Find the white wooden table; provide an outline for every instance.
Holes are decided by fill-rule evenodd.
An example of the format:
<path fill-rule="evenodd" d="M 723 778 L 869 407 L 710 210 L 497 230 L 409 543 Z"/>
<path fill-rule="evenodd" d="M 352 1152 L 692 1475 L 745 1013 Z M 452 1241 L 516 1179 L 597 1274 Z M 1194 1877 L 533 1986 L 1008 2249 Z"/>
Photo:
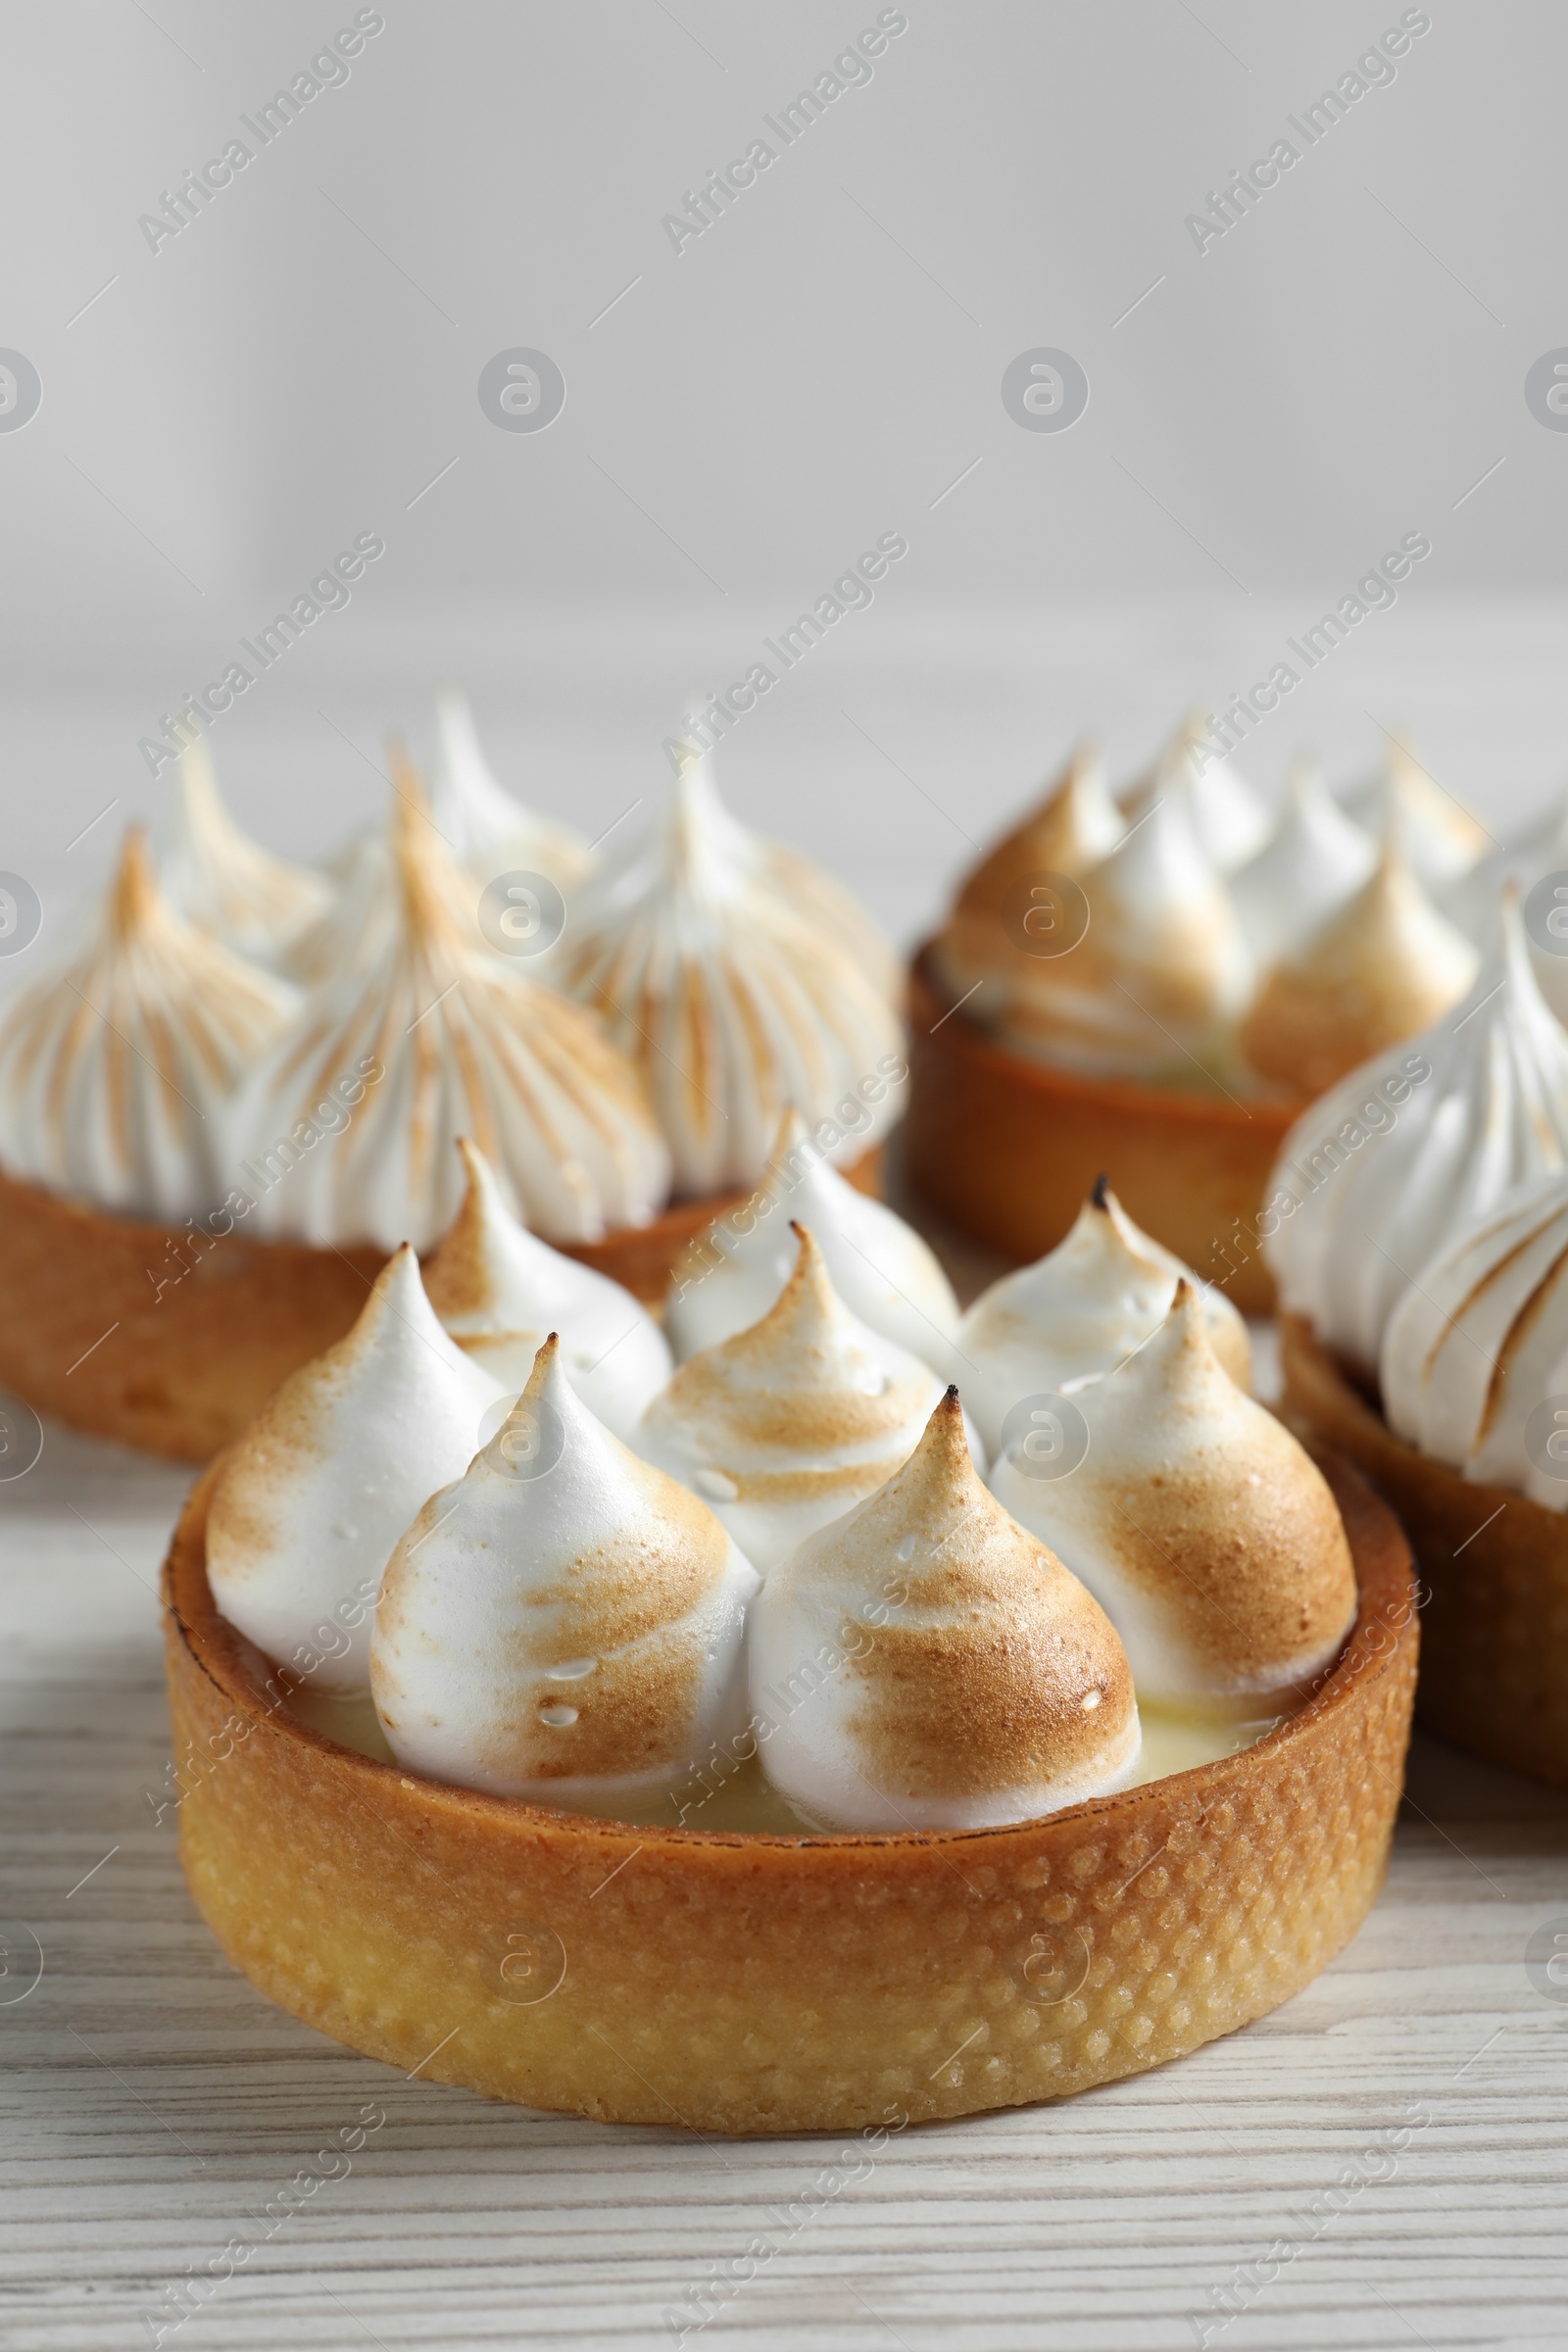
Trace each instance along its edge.
<path fill-rule="evenodd" d="M 186 1481 L 181 1473 L 51 1428 L 39 1466 L 0 1494 L 0 1681 L 4 1711 L 0 1913 L 12 1921 L 0 2015 L 6 2197 L 0 2274 L 0 2339 L 11 2352 L 101 2352 L 163 2341 L 192 2352 L 246 2346 L 673 2346 L 706 2279 L 748 2268 L 687 2345 L 1045 2352 L 1348 2347 L 1561 2345 L 1568 2330 L 1568 2002 L 1533 1984 L 1524 1958 L 1531 1932 L 1568 1911 L 1568 1800 L 1419 1741 L 1388 1886 L 1363 1933 L 1315 1984 L 1271 2018 L 1172 2067 L 1065 2103 L 909 2132 L 804 2225 L 787 2219 L 840 2142 L 717 2143 L 672 2130 L 610 2129 L 493 2105 L 348 2053 L 270 2006 L 223 1960 L 183 1890 L 172 1813 L 153 1818 L 169 1756 L 155 1596 L 156 1570 Z M 369 2104 L 387 2119 L 337 2178 L 269 2235 L 263 2206 Z M 236 2237 L 257 2249 L 174 2328 L 178 2281 L 223 2269 Z"/>

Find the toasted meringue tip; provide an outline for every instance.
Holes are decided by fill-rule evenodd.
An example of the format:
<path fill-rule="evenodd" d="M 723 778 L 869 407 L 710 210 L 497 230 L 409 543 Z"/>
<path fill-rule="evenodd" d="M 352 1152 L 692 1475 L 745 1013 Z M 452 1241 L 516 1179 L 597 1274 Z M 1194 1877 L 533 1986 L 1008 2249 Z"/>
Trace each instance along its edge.
<path fill-rule="evenodd" d="M 111 889 L 112 919 L 122 931 L 147 919 L 152 910 L 162 903 L 145 825 L 133 823 L 126 827 Z"/>
<path fill-rule="evenodd" d="M 1109 1213 L 1115 1198 L 1110 1189 L 1108 1172 L 1102 1171 L 1096 1178 L 1090 1194 L 1090 1202 L 1096 1209 Z"/>

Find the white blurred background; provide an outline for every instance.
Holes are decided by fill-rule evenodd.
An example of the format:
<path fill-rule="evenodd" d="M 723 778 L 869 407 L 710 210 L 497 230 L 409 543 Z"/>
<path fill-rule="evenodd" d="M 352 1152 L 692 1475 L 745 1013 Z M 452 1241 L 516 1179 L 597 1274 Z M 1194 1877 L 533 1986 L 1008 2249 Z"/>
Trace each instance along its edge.
<path fill-rule="evenodd" d="M 47 918 L 106 869 L 124 820 L 164 803 L 137 744 L 364 531 L 387 553 L 213 728 L 219 777 L 241 819 L 275 848 L 313 856 L 379 806 L 382 728 L 427 740 L 430 689 L 465 682 L 502 779 L 594 836 L 667 782 L 660 746 L 696 690 L 726 686 L 881 533 L 903 533 L 909 553 L 739 725 L 719 770 L 736 810 L 833 864 L 906 940 L 928 923 L 958 866 L 1086 728 L 1129 770 L 1193 701 L 1212 708 L 1258 677 L 1404 533 L 1426 533 L 1433 553 L 1282 706 L 1239 763 L 1271 793 L 1301 743 L 1345 781 L 1376 762 L 1382 724 L 1413 728 L 1433 772 L 1501 835 L 1565 782 L 1563 537 L 1568 440 L 1526 408 L 1526 371 L 1568 337 L 1567 224 L 1557 168 L 1568 18 L 1539 1 L 1262 9 L 1236 0 L 867 5 L 390 0 L 378 11 L 286 0 L 253 13 L 198 0 L 90 0 L 8 18 L 0 341 L 37 368 L 42 406 L 0 443 L 4 607 L 0 861 L 38 884 Z M 1066 432 L 1023 431 L 1000 397 L 1006 364 L 1042 345 L 1070 351 L 1090 378 L 1088 412 Z M 546 351 L 565 376 L 565 408 L 544 432 L 498 430 L 475 394 L 484 363 L 513 346 Z M 790 147 L 763 125 L 882 17 L 907 25 Z M 383 26 L 266 149 L 242 124 L 359 17 Z M 760 136 L 780 152 L 717 222 L 675 252 L 662 218 Z M 1199 252 L 1186 217 L 1282 137 L 1301 156 L 1238 224 Z M 259 152 L 195 220 L 152 250 L 138 219 L 237 135 Z M 1392 70 L 1311 146 L 1290 124 L 1388 31 L 1421 22 Z"/>

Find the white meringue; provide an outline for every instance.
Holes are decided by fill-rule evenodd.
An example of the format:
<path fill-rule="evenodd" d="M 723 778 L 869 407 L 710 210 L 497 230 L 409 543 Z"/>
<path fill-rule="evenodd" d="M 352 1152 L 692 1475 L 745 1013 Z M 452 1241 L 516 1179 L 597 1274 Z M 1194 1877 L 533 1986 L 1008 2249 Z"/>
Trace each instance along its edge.
<path fill-rule="evenodd" d="M 1102 1177 L 1065 1239 L 1045 1257 L 997 1281 L 969 1307 L 959 1326 L 956 1349 L 965 1368 L 964 1395 L 991 1454 L 997 1454 L 1007 1414 L 1023 1400 L 1107 1372 L 1152 1337 L 1167 1318 L 1178 1280 L 1184 1277 L 1198 1289 L 1213 1348 L 1227 1371 L 1245 1390 L 1250 1383 L 1250 1348 L 1245 1322 L 1224 1294 L 1200 1283 L 1178 1257 L 1135 1225 Z"/>
<path fill-rule="evenodd" d="M 335 885 L 332 898 L 322 911 L 294 938 L 287 955 L 288 973 L 303 989 L 314 989 L 372 967 L 395 931 L 398 886 L 393 814 L 387 820 L 361 829 L 346 840 L 328 865 Z"/>
<path fill-rule="evenodd" d="M 1528 1424 L 1547 1398 L 1568 1392 L 1568 1172 L 1558 1170 L 1526 1183 L 1451 1232 L 1434 1255 L 1422 1263 L 1390 1318 L 1381 1357 L 1382 1397 L 1389 1424 L 1423 1451 L 1459 1469 L 1467 1480 L 1513 1489 L 1558 1512 L 1568 1508 L 1568 1476 L 1553 1476 L 1547 1466 L 1564 1452 L 1560 1435 L 1555 1454 L 1527 1442 Z"/>
<path fill-rule="evenodd" d="M 570 827 L 541 816 L 514 800 L 497 780 L 482 751 L 467 699 L 461 691 L 448 688 L 435 698 L 436 736 L 429 794 L 431 819 L 463 862 L 482 883 L 511 870 L 541 872 L 564 894 L 573 891 L 592 871 L 595 860 L 586 841 Z"/>
<path fill-rule="evenodd" d="M 207 1525 L 207 1573 L 221 1613 L 274 1661 L 332 1690 L 363 1688 L 368 1680 L 371 1625 L 387 1556 L 428 1494 L 460 1472 L 481 1444 L 481 1421 L 507 1392 L 446 1337 L 425 1297 L 414 1251 L 405 1246 L 384 1266 L 351 1334 L 286 1379 L 224 1459 L 214 1488 Z"/>
<path fill-rule="evenodd" d="M 207 742 L 198 736 L 183 748 L 176 763 L 174 797 L 158 852 L 159 882 L 169 904 L 189 922 L 245 956 L 288 969 L 289 951 L 301 933 L 324 914 L 335 895 L 327 875 L 274 857 L 241 831 L 220 800 Z"/>
<path fill-rule="evenodd" d="M 1478 959 L 1469 942 L 1436 909 L 1409 866 L 1396 831 L 1391 831 L 1370 878 L 1359 892 L 1269 971 L 1240 1030 L 1240 1050 L 1254 1071 L 1301 1096 L 1317 1095 L 1373 1055 L 1426 1028 L 1458 1002 L 1475 977 Z"/>
<path fill-rule="evenodd" d="M 821 1252 L 808 1228 L 798 1222 L 791 1227 L 800 1254 L 779 1299 L 756 1326 L 687 1359 L 666 1389 L 650 1403 L 633 1443 L 638 1451 L 704 1496 L 763 1578 L 798 1544 L 880 1487 L 911 1454 L 944 1389 L 931 1367 L 860 1322 L 836 1297 Z"/>
<path fill-rule="evenodd" d="M 830 929 L 807 919 L 760 880 L 754 843 L 717 801 L 708 761 L 689 760 L 675 779 L 668 810 L 649 834 L 608 861 L 601 876 L 578 893 L 549 968 L 552 979 L 604 1017 L 612 1036 L 640 1068 L 672 1156 L 676 1194 L 699 1199 L 759 1178 L 784 1106 L 797 1103 L 813 1127 L 849 1102 L 858 1124 L 845 1151 L 862 1152 L 892 1124 L 896 1106 L 888 1095 L 867 1103 L 860 1085 L 901 1049 L 902 1032 L 893 1004 Z"/>
<path fill-rule="evenodd" d="M 1273 1174 L 1259 1231 L 1286 1308 L 1310 1320 L 1320 1340 L 1362 1375 L 1375 1373 L 1388 1317 L 1406 1283 L 1463 1222 L 1490 1209 L 1513 1186 L 1568 1162 L 1568 1040 L 1541 1000 L 1524 948 L 1516 905 L 1507 903 L 1494 948 L 1463 1004 L 1420 1037 L 1386 1054 L 1343 1081 L 1301 1117 L 1287 1137 Z"/>
<path fill-rule="evenodd" d="M 1229 879 L 1232 899 L 1259 969 L 1288 956 L 1355 896 L 1378 863 L 1374 840 L 1348 817 L 1326 789 L 1317 763 L 1300 758 L 1292 764 L 1285 802 L 1267 843 Z"/>
<path fill-rule="evenodd" d="M 1416 876 L 1428 888 L 1438 892 L 1456 882 L 1486 851 L 1490 837 L 1469 810 L 1430 775 L 1409 740 L 1398 733 L 1386 737 L 1384 771 L 1348 796 L 1348 813 L 1379 839 L 1395 831 Z"/>
<path fill-rule="evenodd" d="M 797 1253 L 789 1232 L 791 1217 L 808 1226 L 822 1254 L 830 1280 L 841 1300 L 861 1322 L 947 1375 L 950 1346 L 960 1316 L 952 1287 L 930 1248 L 894 1211 L 851 1186 L 830 1167 L 797 1112 L 790 1111 L 781 1127 L 762 1186 L 745 1204 L 710 1226 L 676 1265 L 665 1310 L 665 1328 L 677 1362 L 752 1327 L 774 1305 L 794 1270 Z"/>
<path fill-rule="evenodd" d="M 1213 1355 L 1197 1292 L 1184 1280 L 1161 1331 L 1112 1372 L 1076 1390 L 1071 1399 L 1088 1431 L 1087 1452 L 1065 1476 L 1034 1477 L 1020 1447 L 1012 1446 L 992 1466 L 991 1489 L 1006 1509 L 1049 1544 L 1102 1603 L 1124 1642 L 1141 1705 L 1255 1715 L 1294 1696 L 1337 1652 L 1356 1613 L 1355 1582 L 1343 1523 L 1322 1476 L 1284 1426 L 1240 1390 Z"/>
<path fill-rule="evenodd" d="M 1500 890 L 1509 882 L 1516 883 L 1523 904 L 1536 884 L 1554 874 L 1568 873 L 1568 801 L 1567 797 L 1550 806 L 1516 841 L 1497 847 L 1461 877 L 1445 898 L 1446 910 L 1476 944 L 1485 945 L 1494 918 Z M 1561 901 L 1545 909 L 1555 949 L 1544 948 L 1536 937 L 1529 940 L 1530 958 L 1544 1000 L 1560 1022 L 1568 1023 L 1568 915 Z"/>
<path fill-rule="evenodd" d="M 599 1808 L 674 1786 L 713 1742 L 736 1736 L 744 1717 L 743 1633 L 758 1576 L 703 1502 L 604 1431 L 569 1388 L 552 1338 L 510 1418 L 457 1483 L 432 1495 L 389 1560 L 375 1622 L 370 1680 L 384 1735 L 405 1767 L 436 1778 L 557 1806 Z"/>
<path fill-rule="evenodd" d="M 724 808 L 716 786 L 713 749 L 690 734 L 681 739 L 680 759 L 698 767 L 708 798 L 717 805 L 729 847 L 747 861 L 756 879 L 815 929 L 826 932 L 859 963 L 876 992 L 890 1003 L 901 1003 L 905 979 L 902 964 L 887 937 L 861 903 L 830 873 L 788 844 L 752 833 Z M 700 705 L 701 694 L 688 699 Z"/>
<path fill-rule="evenodd" d="M 966 875 L 932 953 L 936 967 L 954 1004 L 962 1002 L 967 1018 L 994 1024 L 1004 1018 L 1020 974 L 1027 976 L 1037 959 L 1027 945 L 1032 909 L 1025 904 L 1031 883 L 1051 875 L 1077 877 L 1113 851 L 1127 827 L 1105 782 L 1102 760 L 1093 747 L 1079 745 L 1041 802 Z"/>
<path fill-rule="evenodd" d="M 1201 711 L 1190 711 L 1151 768 L 1122 795 L 1122 808 L 1130 822 L 1136 822 L 1161 794 L 1175 788 L 1181 791 L 1198 843 L 1209 866 L 1226 876 L 1245 865 L 1260 849 L 1268 836 L 1271 820 L 1266 807 L 1228 757 L 1211 749 L 1211 723 Z"/>
<path fill-rule="evenodd" d="M 470 892 L 421 811 L 416 775 L 402 764 L 392 845 L 391 918 L 371 959 L 317 992 L 236 1097 L 230 1130 L 234 1156 L 259 1194 L 252 1230 L 331 1245 L 363 1240 L 429 1248 L 449 1226 L 461 1203 L 464 1174 L 453 1146 L 466 1133 L 486 1152 L 505 1200 L 535 1230 L 555 1240 L 598 1240 L 608 1228 L 647 1223 L 666 1195 L 669 1166 L 635 1071 L 586 1010 L 513 969 L 458 911 Z M 351 1121 L 327 1137 L 316 1133 L 310 1112 L 331 1080 L 368 1061 L 382 1072 Z"/>
<path fill-rule="evenodd" d="M 91 924 L 77 925 L 64 954 L 6 1001 L 0 1020 L 0 1157 L 11 1172 L 123 1213 L 172 1220 L 205 1211 L 221 1201 L 228 1183 L 222 1141 L 225 1099 L 245 1070 L 282 1030 L 299 1001 L 289 985 L 235 954 L 172 910 L 160 894 L 139 829 L 127 834 L 119 866 Z"/>
<path fill-rule="evenodd" d="M 654 1317 L 619 1283 L 558 1251 L 522 1227 L 508 1210 L 490 1165 L 469 1139 L 460 1137 L 458 1146 L 468 1187 L 457 1217 L 422 1272 L 426 1293 L 444 1328 L 469 1357 L 514 1392 L 522 1389 L 549 1333 L 560 1334 L 563 1368 L 576 1394 L 612 1433 L 629 1444 L 644 1409 L 669 1379 L 672 1356 Z"/>
<path fill-rule="evenodd" d="M 1231 1031 L 1252 985 L 1251 960 L 1224 885 L 1199 843 L 1192 816 L 1191 761 L 1184 751 L 1168 760 L 1153 794 L 1117 848 L 1080 878 L 1090 919 L 1078 943 L 1060 955 L 1020 962 L 1004 1025 L 1009 1042 L 1074 1067 L 1191 1085 L 1196 1068 L 1228 1059 Z"/>
<path fill-rule="evenodd" d="M 1101 1608 L 1058 1559 L 992 1501 L 969 1461 L 956 1389 L 939 1402 L 914 1456 L 874 1495 L 807 1541 L 772 1572 L 753 1606 L 749 1638 L 751 1709 L 767 1778 L 809 1817 L 831 1827 L 871 1831 L 973 1829 L 1025 1820 L 1123 1786 L 1137 1771 L 1139 1716 L 1124 1651 Z"/>

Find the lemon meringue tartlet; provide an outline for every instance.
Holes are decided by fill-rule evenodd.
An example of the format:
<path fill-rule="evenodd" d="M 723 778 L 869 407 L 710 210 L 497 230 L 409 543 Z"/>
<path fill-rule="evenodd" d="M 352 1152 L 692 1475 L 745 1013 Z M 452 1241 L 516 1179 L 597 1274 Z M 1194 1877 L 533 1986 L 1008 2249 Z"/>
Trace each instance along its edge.
<path fill-rule="evenodd" d="M 583 1381 L 614 1298 L 571 1284 L 551 1252 L 567 1252 L 652 1304 L 662 1299 L 676 1256 L 718 1213 L 743 1207 L 749 1186 L 729 1184 L 716 1162 L 680 1160 L 690 1198 L 669 1199 L 690 1125 L 663 1134 L 635 1055 L 548 977 L 541 952 L 512 955 L 510 934 L 485 894 L 533 886 L 573 895 L 566 931 L 594 886 L 591 859 L 573 838 L 513 803 L 488 774 L 462 698 L 438 705 L 439 761 L 433 808 L 401 746 L 393 746 L 390 821 L 360 831 L 323 869 L 298 869 L 246 841 L 217 800 L 204 744 L 183 754 L 163 853 L 165 891 L 139 847 L 128 845 L 121 872 L 90 923 L 72 925 L 70 952 L 0 1007 L 0 1276 L 11 1311 L 0 1328 L 0 1378 L 35 1406 L 103 1435 L 180 1458 L 204 1458 L 236 1436 L 284 1375 L 346 1335 L 386 1251 L 405 1240 L 428 1252 L 463 1213 L 465 1174 L 454 1145 L 466 1136 L 484 1153 L 497 1202 L 491 1227 L 521 1217 L 529 1231 L 484 1242 L 484 1268 L 472 1234 L 455 1310 L 496 1354 L 527 1286 L 534 1346 L 552 1322 L 564 1325 L 569 1376 Z M 723 887 L 687 906 L 678 875 L 658 862 L 637 904 L 638 934 L 710 975 L 743 966 L 736 993 L 719 993 L 746 1035 L 728 1032 L 736 1134 L 752 1139 L 722 1166 L 751 1170 L 762 1121 L 797 1090 L 846 1185 L 875 1189 L 882 1134 L 901 1108 L 904 1077 L 890 956 L 868 920 L 831 879 L 783 847 L 746 836 L 713 802 L 693 857 Z M 628 1428 L 667 1367 L 646 1316 L 593 1394 L 609 1418 Z M 663 1037 L 698 1068 L 713 1040 L 703 1025 Z M 773 1065 L 767 1023 L 789 1030 L 796 1057 Z M 683 928 L 686 911 L 709 923 L 700 940 Z"/>
<path fill-rule="evenodd" d="M 1374 1062 L 1316 1105 L 1288 1144 L 1272 1198 L 1270 1242 L 1284 1297 L 1285 1408 L 1297 1425 L 1340 1448 L 1374 1478 L 1403 1518 L 1427 1590 L 1419 1713 L 1432 1730 L 1487 1759 L 1568 1786 L 1568 1297 L 1561 1282 L 1568 1245 L 1568 1042 L 1541 1002 L 1511 900 L 1489 958 L 1460 1013 L 1418 1040 L 1415 1054 Z"/>
<path fill-rule="evenodd" d="M 911 1091 L 905 1152 L 913 1183 L 957 1228 L 1014 1258 L 1034 1258 L 1063 1237 L 1098 1167 L 1110 1166 L 1132 1215 L 1249 1312 L 1267 1311 L 1274 1293 L 1255 1228 L 1264 1183 L 1285 1132 L 1311 1097 L 1380 1047 L 1403 1038 L 1463 995 L 1475 968 L 1471 947 L 1429 899 L 1409 845 L 1427 805 L 1402 788 L 1386 820 L 1384 855 L 1299 762 L 1274 829 L 1250 790 L 1190 720 L 1108 825 L 1095 778 L 1077 756 L 1044 806 L 1025 819 L 960 888 L 950 921 L 915 956 L 910 979 Z M 1463 812 L 1449 803 L 1451 858 Z"/>
<path fill-rule="evenodd" d="M 184 1870 L 224 1949 L 265 1992 L 369 2054 L 540 2108 L 740 2133 L 967 2113 L 1069 2092 L 1166 2061 L 1270 2008 L 1308 1980 L 1359 1926 L 1384 1872 L 1407 1731 L 1417 1636 L 1407 1556 L 1393 1519 L 1353 1476 L 1327 1463 L 1327 1480 L 1218 1366 L 1191 1285 L 1132 1364 L 1082 1385 L 1105 1459 L 1077 1468 L 1164 1528 L 1244 1614 L 1250 1680 L 1183 1621 L 1171 1569 L 1153 1613 L 1145 1568 L 1103 1597 L 980 1481 L 956 1388 L 943 1390 L 889 1475 L 760 1574 L 719 1506 L 616 1442 L 571 1389 L 554 1334 L 511 1400 L 440 1332 L 408 1248 L 394 1255 L 351 1338 L 296 1377 L 192 1494 L 165 1573 Z M 793 1283 L 747 1341 L 721 1343 L 672 1421 L 687 1436 L 731 1382 L 734 1424 L 750 1430 L 770 1374 L 796 1439 L 804 1397 L 824 1405 L 887 1346 L 843 1319 L 804 1232 Z M 1060 1501 L 1071 1476 L 1041 1485 L 1040 1512 L 1098 1575 L 1117 1546 Z M 1149 1710 L 1131 1656 L 1155 1628 Z M 1282 1709 L 1271 1721 L 1237 1719 L 1237 1696 Z"/>

